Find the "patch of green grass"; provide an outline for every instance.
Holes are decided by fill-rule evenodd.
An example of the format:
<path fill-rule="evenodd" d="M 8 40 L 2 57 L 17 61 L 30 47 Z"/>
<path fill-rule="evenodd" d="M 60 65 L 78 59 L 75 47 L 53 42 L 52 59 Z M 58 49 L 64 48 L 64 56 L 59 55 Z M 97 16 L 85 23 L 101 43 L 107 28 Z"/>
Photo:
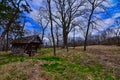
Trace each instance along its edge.
<path fill-rule="evenodd" d="M 106 75 L 106 80 L 114 80 L 114 79 L 111 75 L 107 74 L 109 75 Z"/>
<path fill-rule="evenodd" d="M 95 59 L 94 60 L 94 56 L 90 56 L 88 51 L 84 52 L 81 50 L 80 52 L 79 48 L 77 51 L 71 50 L 67 53 L 66 54 L 63 50 L 64 53 L 56 54 L 60 56 L 51 56 L 52 52 L 52 48 L 47 48 L 39 50 L 38 49 L 39 55 L 37 56 L 30 57 L 20 56 L 14 56 L 10 54 L 4 54 L 0 55 L 0 65 L 4 65 L 9 63 L 18 62 L 16 61 L 23 62 L 27 60 L 31 59 L 32 63 L 28 66 L 30 67 L 34 67 L 34 64 L 38 64 L 39 60 L 42 60 L 43 62 L 44 63 L 40 64 L 43 68 L 41 69 L 44 69 L 44 73 L 40 76 L 44 76 L 48 75 L 54 79 L 52 80 L 116 80 L 114 79 L 119 80 L 117 77 L 116 79 L 113 73 L 113 70 L 107 71 L 104 67 L 104 65 L 100 64 L 100 62 Z M 14 70 L 12 70 L 10 74 L 12 74 L 9 76 L 8 76 L 4 79 L 7 80 L 13 80 L 17 74 L 18 71 Z M 18 76 L 18 78 L 22 80 L 27 78 L 27 75 L 23 73 Z M 12 75 L 14 77 L 12 77 L 10 76 Z M 61 55 L 62 54 L 64 55 Z"/>
<path fill-rule="evenodd" d="M 13 79 L 9 76 L 8 76 L 3 80 L 11 80 Z"/>
<path fill-rule="evenodd" d="M 103 68 L 101 64 L 97 64 L 93 65 L 82 66 L 82 65 L 77 63 L 73 63 L 57 56 L 50 56 L 48 57 L 44 57 L 40 59 L 43 60 L 47 61 L 47 63 L 46 63 L 42 65 L 41 65 L 46 71 L 47 72 L 52 76 L 53 76 L 54 80 L 57 80 L 55 79 L 60 80 L 62 79 L 67 80 L 89 80 L 89 78 L 92 78 L 92 80 L 99 80 L 103 79 L 107 80 L 110 79 L 110 80 L 114 78 L 110 77 L 111 76 L 113 75 L 110 75 L 106 77 L 107 73 L 106 75 L 104 75 L 105 71 L 104 73 Z"/>
<path fill-rule="evenodd" d="M 20 55 L 18 56 L 19 55 L 14 56 L 11 54 L 0 54 L 0 59 L 1 57 L 0 64 L 0 65 L 4 65 L 9 63 L 21 61 L 20 62 L 26 61 L 24 60 L 28 59 L 30 58 Z"/>
<path fill-rule="evenodd" d="M 45 68 L 49 71 L 62 73 L 65 69 L 65 66 L 61 64 L 56 62 L 57 63 L 48 64 L 44 64 L 41 66 Z"/>
<path fill-rule="evenodd" d="M 57 56 L 45 56 L 47 57 L 42 57 L 41 60 L 50 61 L 63 61 L 63 59 Z"/>
<path fill-rule="evenodd" d="M 53 49 L 51 48 L 41 48 L 43 49 L 38 49 L 37 53 L 38 52 L 40 54 L 50 54 L 51 53 Z"/>
<path fill-rule="evenodd" d="M 52 53 L 52 48 L 46 48 L 44 49 L 39 49 L 38 52 L 41 52 L 42 51 L 46 53 L 47 54 L 37 56 L 29 57 L 24 56 L 20 55 L 4 54 L 0 54 L 0 65 L 3 65 L 15 62 L 24 62 L 25 60 L 32 59 L 35 63 L 37 59 L 38 60 L 44 59 L 45 60 L 46 59 L 47 61 L 47 58 L 44 58 L 44 56 L 46 56 L 50 55 L 51 51 Z M 58 57 L 56 57 L 52 56 L 54 57 L 50 58 L 48 56 L 48 60 L 53 60 L 51 59 L 58 60 L 62 60 Z"/>

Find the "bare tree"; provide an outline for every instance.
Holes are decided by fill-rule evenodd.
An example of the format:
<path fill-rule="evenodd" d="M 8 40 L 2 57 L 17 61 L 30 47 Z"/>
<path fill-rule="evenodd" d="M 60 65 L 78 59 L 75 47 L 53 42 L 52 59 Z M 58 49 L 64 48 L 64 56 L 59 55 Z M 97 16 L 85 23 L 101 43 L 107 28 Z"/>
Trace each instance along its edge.
<path fill-rule="evenodd" d="M 73 31 L 73 32 L 74 44 L 74 50 L 75 48 L 75 27 Z"/>
<path fill-rule="evenodd" d="M 93 15 L 96 8 L 100 7 L 101 5 L 105 0 L 87 0 L 87 2 L 88 4 L 86 5 L 90 5 L 90 9 L 87 11 L 89 11 L 89 15 L 86 16 L 88 16 L 87 25 L 87 29 L 84 43 L 84 51 L 86 51 L 86 49 L 88 37 L 90 26 L 93 26 L 92 22 L 93 24 L 92 18 L 93 20 Z"/>
<path fill-rule="evenodd" d="M 41 38 L 43 42 L 44 35 L 45 37 L 45 32 L 48 26 L 50 21 L 49 20 L 48 16 L 47 15 L 47 11 L 44 7 L 40 7 L 39 14 L 37 16 L 37 22 L 39 23 L 41 30 L 42 38 Z"/>
<path fill-rule="evenodd" d="M 53 43 L 51 38 L 52 38 L 50 33 L 48 33 L 47 37 L 49 41 L 49 44 L 46 45 L 50 46 L 52 46 L 52 42 Z M 47 46 L 46 46 L 46 47 L 47 47 Z"/>
<path fill-rule="evenodd" d="M 49 12 L 49 16 L 51 28 L 51 32 L 53 44 L 53 51 L 55 57 L 56 55 L 56 49 L 54 36 L 53 31 L 53 22 L 51 9 L 51 0 L 47 0 Z"/>
<path fill-rule="evenodd" d="M 56 11 L 57 15 L 54 15 L 54 21 L 61 27 L 63 31 L 62 30 L 63 38 L 63 46 L 65 49 L 66 47 L 68 52 L 68 45 L 67 46 L 68 36 L 69 32 L 72 30 L 73 26 L 71 26 L 72 22 L 78 17 L 82 15 L 84 12 L 81 11 L 83 10 L 79 8 L 84 5 L 85 1 L 84 3 L 84 0 L 53 0 L 55 3 L 57 11 L 57 13 Z"/>
<path fill-rule="evenodd" d="M 117 45 L 120 45 L 120 20 L 116 20 L 115 23 L 117 26 L 114 30 L 115 35 L 117 39 Z"/>
<path fill-rule="evenodd" d="M 60 35 L 59 28 L 56 24 L 55 30 L 56 42 L 56 46 L 59 47 L 59 37 Z"/>

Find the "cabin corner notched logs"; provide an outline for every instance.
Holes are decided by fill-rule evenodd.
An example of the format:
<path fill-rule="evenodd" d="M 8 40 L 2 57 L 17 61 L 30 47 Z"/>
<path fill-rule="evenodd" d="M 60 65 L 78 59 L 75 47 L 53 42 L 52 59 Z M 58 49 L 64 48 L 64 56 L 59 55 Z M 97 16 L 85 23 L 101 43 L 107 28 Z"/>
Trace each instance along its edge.
<path fill-rule="evenodd" d="M 11 49 L 12 53 L 17 54 L 22 54 L 26 53 L 30 55 L 28 56 L 30 56 L 37 52 L 37 48 L 38 49 L 41 44 L 42 46 L 42 42 L 39 36 L 37 35 L 33 35 L 35 36 L 31 36 L 20 38 L 13 40 L 12 44 L 12 48 Z"/>

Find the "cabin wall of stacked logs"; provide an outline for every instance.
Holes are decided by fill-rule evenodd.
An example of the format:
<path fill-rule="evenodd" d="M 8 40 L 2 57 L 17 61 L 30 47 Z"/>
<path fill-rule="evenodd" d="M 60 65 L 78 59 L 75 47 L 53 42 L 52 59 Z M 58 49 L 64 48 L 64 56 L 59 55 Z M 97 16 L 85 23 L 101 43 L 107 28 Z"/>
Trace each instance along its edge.
<path fill-rule="evenodd" d="M 17 54 L 21 54 L 25 53 L 25 49 L 27 45 L 28 44 L 13 44 L 11 49 L 12 53 Z"/>
<path fill-rule="evenodd" d="M 30 56 L 36 55 L 34 54 L 37 53 L 37 49 L 39 48 L 39 44 L 34 43 L 22 44 L 18 43 L 20 44 L 14 44 L 12 45 L 12 49 L 11 50 L 13 54 L 20 55 L 28 54 Z"/>

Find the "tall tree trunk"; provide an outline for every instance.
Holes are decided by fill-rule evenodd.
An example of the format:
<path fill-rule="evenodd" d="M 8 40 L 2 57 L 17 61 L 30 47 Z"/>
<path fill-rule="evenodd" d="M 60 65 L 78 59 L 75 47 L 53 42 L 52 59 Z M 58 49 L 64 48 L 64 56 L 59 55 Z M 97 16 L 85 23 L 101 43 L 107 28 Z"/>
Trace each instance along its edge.
<path fill-rule="evenodd" d="M 59 39 L 57 35 L 57 47 L 59 47 Z"/>
<path fill-rule="evenodd" d="M 117 38 L 117 44 L 119 47 L 119 40 L 120 40 L 118 35 Z"/>
<path fill-rule="evenodd" d="M 51 27 L 51 32 L 53 44 L 53 51 L 55 57 L 56 55 L 56 49 L 54 36 L 53 31 L 53 25 L 52 18 L 51 5 L 51 0 L 47 0 L 48 4 L 49 11 L 49 15 Z"/>
<path fill-rule="evenodd" d="M 74 50 L 75 48 L 75 27 L 74 29 L 73 37 L 74 39 Z"/>
<path fill-rule="evenodd" d="M 92 10 L 89 17 L 88 21 L 86 34 L 84 44 L 84 51 L 86 51 L 87 42 L 89 30 L 91 22 L 91 20 L 94 10 L 94 5 L 92 5 Z"/>
<path fill-rule="evenodd" d="M 6 42 L 7 40 L 6 45 L 6 52 L 8 52 L 8 47 L 9 49 L 8 44 L 8 40 L 9 42 L 8 37 L 8 33 L 7 31 L 6 38 Z"/>
<path fill-rule="evenodd" d="M 65 31 L 64 30 L 63 28 L 63 48 L 66 48 L 67 46 L 67 36 Z"/>
<path fill-rule="evenodd" d="M 60 28 L 56 27 L 56 33 L 57 43 L 57 47 L 59 47 L 59 34 L 58 29 Z"/>
<path fill-rule="evenodd" d="M 66 48 L 68 53 L 69 50 L 68 49 L 68 40 L 67 42 L 68 38 L 68 34 L 63 28 L 63 48 Z"/>
<path fill-rule="evenodd" d="M 84 43 L 84 51 L 86 51 L 87 41 L 89 30 L 90 25 L 90 21 L 89 21 L 87 26 L 87 30 Z"/>
<path fill-rule="evenodd" d="M 68 44 L 68 40 L 67 42 L 68 38 L 68 35 L 66 35 L 66 46 L 67 52 L 69 51 Z"/>
<path fill-rule="evenodd" d="M 43 29 L 42 36 L 42 40 L 43 42 L 44 35 L 44 31 Z"/>
<path fill-rule="evenodd" d="M 5 49 L 6 47 L 4 44 L 6 44 L 5 38 L 4 36 L 3 42 L 3 51 L 7 50 Z"/>
<path fill-rule="evenodd" d="M 0 39 L 0 41 L 1 43 L 4 38 L 6 34 L 6 31 L 5 31 L 1 34 Z"/>

